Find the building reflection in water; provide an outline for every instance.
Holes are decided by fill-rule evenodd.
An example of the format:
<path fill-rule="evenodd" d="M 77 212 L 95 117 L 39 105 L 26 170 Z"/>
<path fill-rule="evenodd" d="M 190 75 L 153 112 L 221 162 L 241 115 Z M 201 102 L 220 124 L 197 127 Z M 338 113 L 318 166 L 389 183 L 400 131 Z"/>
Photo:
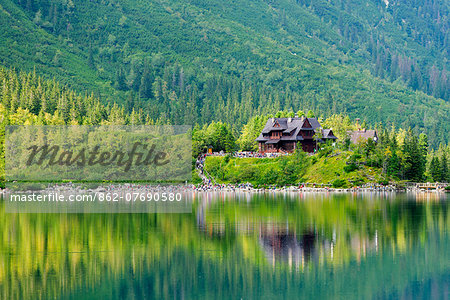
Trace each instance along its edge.
<path fill-rule="evenodd" d="M 236 220 L 230 223 L 222 219 L 207 221 L 205 207 L 200 206 L 197 210 L 197 229 L 205 234 L 208 238 L 215 239 L 232 240 L 244 236 L 256 238 L 258 246 L 263 252 L 268 263 L 275 267 L 279 265 L 288 265 L 290 269 L 301 270 L 309 263 L 318 264 L 322 264 L 326 261 L 332 262 L 335 258 L 336 244 L 340 242 L 344 244 L 346 253 L 341 252 L 337 255 L 354 257 L 358 262 L 369 253 L 374 253 L 378 252 L 379 242 L 378 232 L 376 229 L 373 235 L 366 237 L 362 237 L 360 232 L 347 232 L 347 236 L 336 234 L 336 229 L 333 229 L 332 234 L 328 236 L 324 234 L 322 229 L 318 229 L 313 226 L 300 231 L 290 228 L 289 222 L 284 223 L 267 221 L 261 218 L 251 218 Z M 343 258 L 338 256 L 338 260 Z"/>
<path fill-rule="evenodd" d="M 300 266 L 304 267 L 305 263 L 309 262 L 312 258 L 317 259 L 316 244 L 318 242 L 317 235 L 314 231 L 306 231 L 299 235 L 294 232 L 290 232 L 282 227 L 274 225 L 261 227 L 258 240 L 261 247 L 264 251 L 266 258 L 274 266 L 278 263 L 287 263 L 291 269 L 294 266 L 296 270 L 300 270 Z"/>

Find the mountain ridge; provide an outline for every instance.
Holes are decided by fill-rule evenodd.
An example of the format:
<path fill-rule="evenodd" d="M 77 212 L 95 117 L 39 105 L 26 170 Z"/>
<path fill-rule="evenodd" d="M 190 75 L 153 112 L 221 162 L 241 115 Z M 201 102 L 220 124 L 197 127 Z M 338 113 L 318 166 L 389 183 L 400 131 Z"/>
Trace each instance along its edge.
<path fill-rule="evenodd" d="M 341 111 L 374 123 L 396 124 L 403 127 L 411 126 L 417 131 L 438 132 L 434 146 L 440 141 L 449 141 L 448 128 L 450 107 L 448 101 L 438 99 L 448 97 L 447 59 L 448 33 L 443 37 L 441 31 L 448 28 L 448 5 L 443 1 L 414 1 L 410 4 L 392 0 L 388 7 L 381 1 L 335 1 L 261 1 L 236 0 L 225 3 L 216 0 L 158 1 L 129 0 L 125 1 L 70 1 L 50 0 L 20 1 L 2 0 L 2 4 L 7 4 L 11 16 L 15 16 L 40 38 L 34 44 L 45 44 L 47 34 L 52 43 L 49 51 L 36 51 L 30 59 L 15 60 L 14 55 L 7 55 L 6 33 L 1 36 L 0 55 L 4 65 L 26 70 L 36 67 L 39 74 L 53 77 L 79 91 L 92 91 L 104 101 L 114 101 L 124 104 L 128 110 L 142 108 L 154 118 L 161 117 L 169 119 L 173 122 L 206 123 L 216 119 L 234 124 L 238 130 L 253 114 L 272 113 L 277 110 L 311 109 L 325 116 Z M 423 23 L 421 13 L 436 21 L 418 31 L 417 26 Z M 30 42 L 18 40 L 16 50 L 27 49 Z M 397 19 L 403 17 L 407 25 L 398 24 Z M 1 23 L 10 20 L 4 12 Z"/>

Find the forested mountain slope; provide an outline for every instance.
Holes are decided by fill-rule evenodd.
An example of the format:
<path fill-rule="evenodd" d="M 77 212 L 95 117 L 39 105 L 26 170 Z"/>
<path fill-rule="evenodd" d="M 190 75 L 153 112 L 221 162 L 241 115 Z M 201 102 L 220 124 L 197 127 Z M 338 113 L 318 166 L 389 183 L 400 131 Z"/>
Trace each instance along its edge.
<path fill-rule="evenodd" d="M 283 109 L 311 109 L 324 116 L 340 112 L 365 119 L 370 123 L 381 122 L 428 132 L 432 145 L 449 140 L 450 118 L 448 66 L 449 30 L 449 3 L 444 0 L 411 1 L 347 0 L 330 1 L 320 0 L 236 0 L 232 1 L 204 0 L 177 1 L 167 0 L 82 1 L 78 0 L 1 0 L 0 21 L 5 30 L 0 33 L 0 60 L 3 65 L 29 70 L 36 66 L 38 74 L 52 76 L 78 90 L 92 91 L 102 98 L 124 103 L 129 111 L 133 108 L 142 108 L 154 118 L 161 116 L 175 123 L 202 123 L 218 120 L 230 122 L 238 128 L 254 114 L 262 114 Z"/>

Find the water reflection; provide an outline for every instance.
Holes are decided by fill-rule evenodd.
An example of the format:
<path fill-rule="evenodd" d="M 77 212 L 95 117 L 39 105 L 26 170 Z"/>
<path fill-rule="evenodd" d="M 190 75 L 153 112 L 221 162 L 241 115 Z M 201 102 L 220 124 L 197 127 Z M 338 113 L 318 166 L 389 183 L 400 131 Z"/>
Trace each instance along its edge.
<path fill-rule="evenodd" d="M 283 231 L 283 228 L 274 228 L 267 230 L 261 231 L 259 237 L 259 242 L 265 253 L 267 260 L 272 263 L 273 266 L 280 262 L 288 263 L 290 268 L 295 265 L 296 270 L 300 270 L 300 265 L 302 266 L 311 259 L 311 256 L 317 257 L 316 244 L 317 237 L 314 231 L 306 232 L 298 236 L 294 233 L 291 233 L 287 231 Z"/>
<path fill-rule="evenodd" d="M 450 274 L 450 252 L 448 195 L 442 194 L 357 194 L 249 194 L 210 193 L 196 196 L 192 214 L 68 214 L 5 214 L 3 203 L 0 207 L 0 299 L 71 298 L 134 298 L 278 298 L 282 297 L 347 298 L 407 298 L 412 292 L 427 296 L 447 296 Z"/>
<path fill-rule="evenodd" d="M 427 219 L 438 217 L 434 214 L 441 211 L 446 219 L 447 204 L 446 195 L 434 193 L 423 203 L 424 195 L 384 193 L 350 194 L 295 193 L 260 195 L 228 193 L 212 193 L 200 199 L 196 212 L 198 228 L 210 237 L 232 238 L 236 236 L 256 236 L 265 252 L 269 262 L 275 265 L 276 261 L 293 261 L 289 257 L 290 253 L 299 255 L 303 263 L 305 262 L 301 240 L 307 238 L 313 241 L 308 244 L 307 262 L 312 254 L 322 262 L 326 260 L 336 261 L 339 265 L 352 258 L 358 261 L 369 253 L 378 251 L 379 244 L 395 245 L 397 251 L 405 251 L 407 242 L 411 243 L 418 238 L 425 239 L 428 231 L 435 228 L 427 226 Z"/>

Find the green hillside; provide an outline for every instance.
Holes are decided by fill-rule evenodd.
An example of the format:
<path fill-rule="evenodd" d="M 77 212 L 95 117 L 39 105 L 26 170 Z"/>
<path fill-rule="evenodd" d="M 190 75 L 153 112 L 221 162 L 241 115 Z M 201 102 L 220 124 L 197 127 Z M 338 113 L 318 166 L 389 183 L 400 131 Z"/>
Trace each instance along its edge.
<path fill-rule="evenodd" d="M 318 155 L 308 156 L 303 152 L 279 158 L 233 158 L 231 156 L 207 158 L 206 170 L 221 182 L 231 182 L 236 183 L 249 181 L 255 184 L 274 184 L 285 185 L 300 182 L 315 182 L 328 183 L 345 180 L 352 184 L 358 184 L 391 178 L 398 180 L 449 182 L 449 160 L 450 146 L 440 145 L 436 151 L 428 147 L 428 137 L 424 134 L 416 135 L 413 131 L 394 127 L 388 128 L 378 127 L 379 142 L 375 145 L 372 140 L 353 146 L 345 138 L 346 131 L 355 129 L 357 125 L 346 115 L 333 115 L 321 122 L 326 129 L 332 127 L 339 139 L 336 150 L 331 144 L 321 146 Z M 93 95 L 85 96 L 61 85 L 55 80 L 45 80 L 34 72 L 28 73 L 0 67 L 0 188 L 4 186 L 5 164 L 5 126 L 12 125 L 151 125 L 169 124 L 167 119 L 154 119 L 142 109 L 127 113 L 124 108 L 114 103 L 103 104 Z M 238 150 L 256 150 L 257 146 L 255 141 L 266 121 L 267 116 L 255 116 L 243 128 L 241 136 L 234 135 L 229 124 L 217 122 L 194 127 L 192 131 L 192 148 L 193 162 L 210 144 L 215 152 L 224 151 L 229 153 Z M 279 117 L 291 117 L 294 112 L 278 112 Z M 199 183 L 199 177 L 194 174 L 194 182 Z"/>
<path fill-rule="evenodd" d="M 380 122 L 427 132 L 432 145 L 449 141 L 450 117 L 448 68 L 449 8 L 448 1 L 393 1 L 387 6 L 382 0 L 332 1 L 281 0 L 277 1 L 250 0 L 220 1 L 216 0 L 166 1 L 140 0 L 115 1 L 43 0 L 1 0 L 0 23 L 5 30 L 0 31 L 0 62 L 5 66 L 31 71 L 34 67 L 39 75 L 53 77 L 81 92 L 93 92 L 105 101 L 123 103 L 128 111 L 141 108 L 155 119 L 159 117 L 175 123 L 206 123 L 216 120 L 230 122 L 238 131 L 252 115 L 272 113 L 281 110 L 312 110 L 322 117 L 341 112 L 364 119 L 373 124 Z"/>

